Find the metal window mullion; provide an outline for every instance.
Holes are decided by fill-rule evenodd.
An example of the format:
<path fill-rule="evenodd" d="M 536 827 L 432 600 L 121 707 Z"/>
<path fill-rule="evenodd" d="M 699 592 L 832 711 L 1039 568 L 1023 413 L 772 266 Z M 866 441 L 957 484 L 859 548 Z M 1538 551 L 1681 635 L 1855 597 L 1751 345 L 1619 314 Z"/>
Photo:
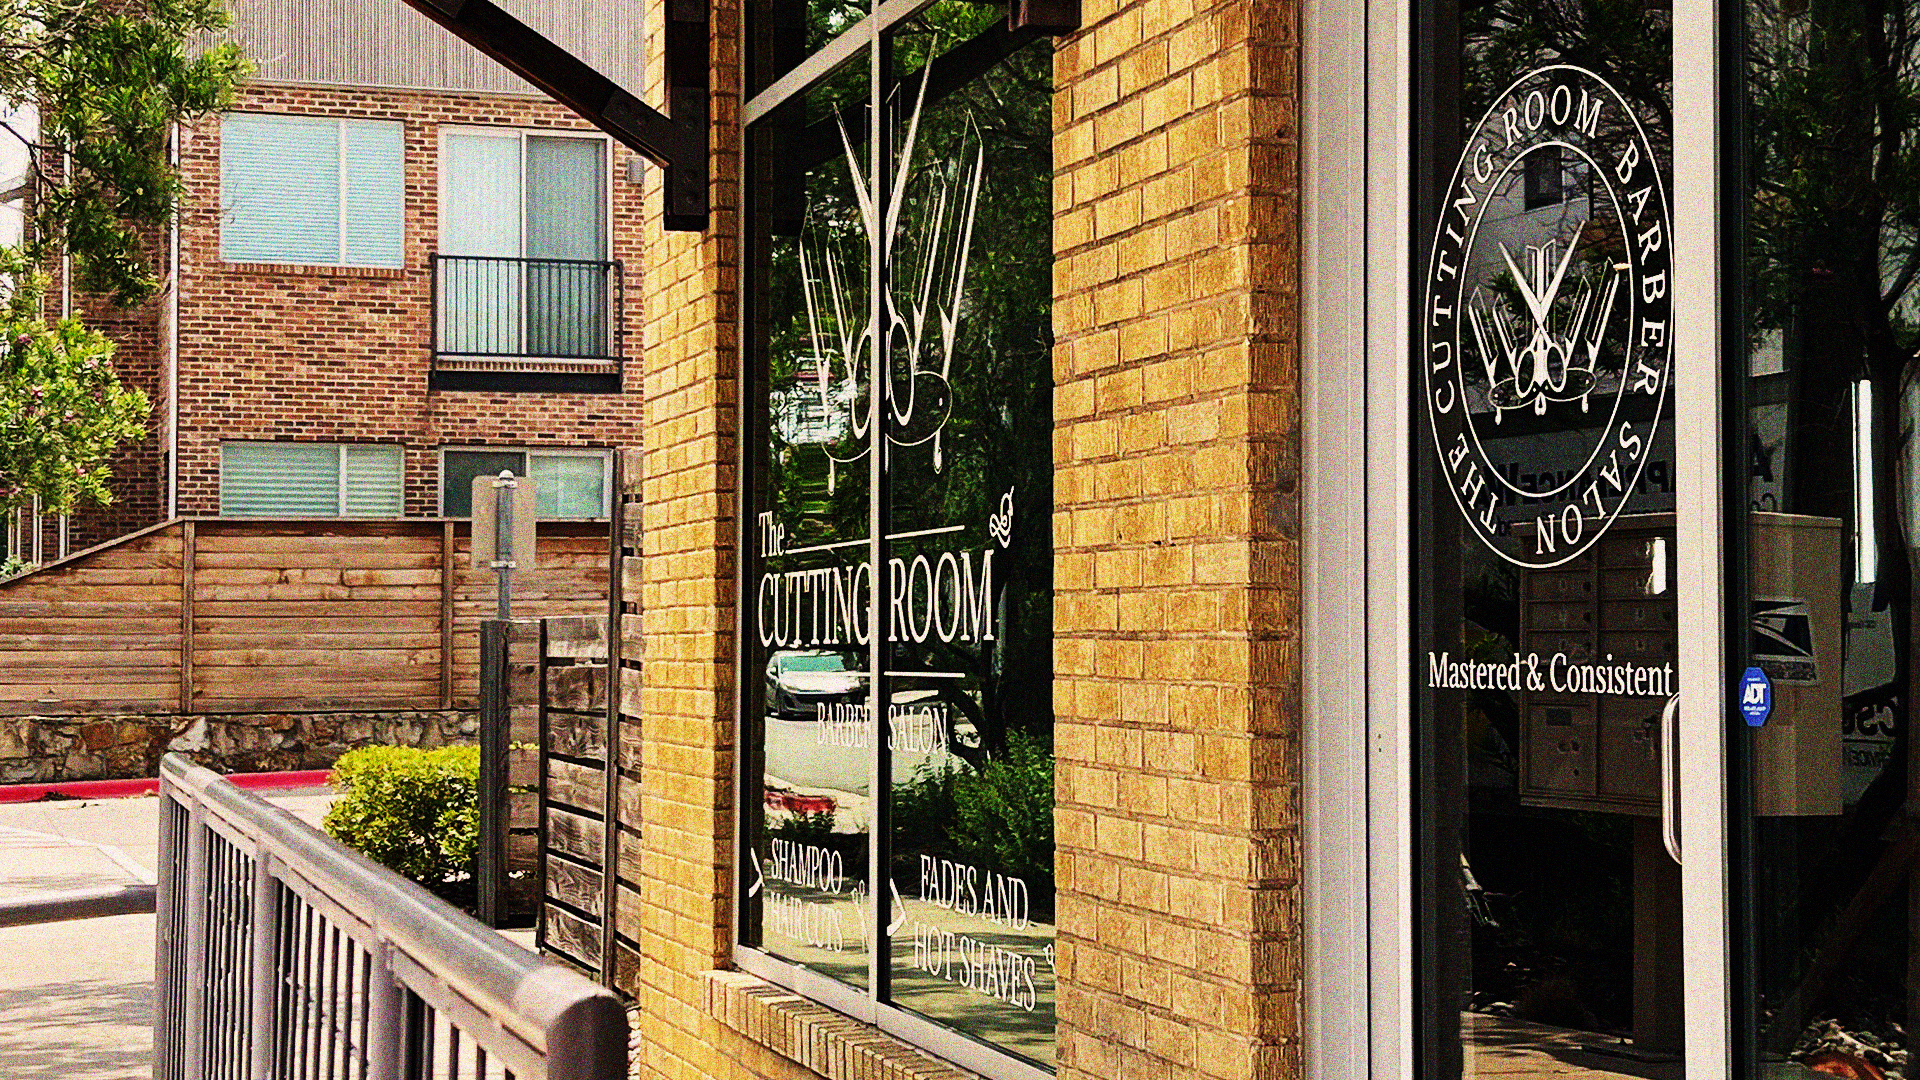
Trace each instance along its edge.
<path fill-rule="evenodd" d="M 887 279 L 885 257 L 887 152 L 885 148 L 884 45 L 877 14 L 862 22 L 869 28 L 869 122 L 867 168 L 870 197 L 869 260 L 869 410 L 869 630 L 869 783 L 873 804 L 869 817 L 868 1000 L 878 1003 L 885 1000 L 890 946 L 885 934 L 890 894 L 884 883 L 887 874 L 888 758 L 882 732 L 890 693 L 886 676 L 889 632 L 882 618 L 888 588 L 886 468 L 889 377 L 886 368 L 888 325 L 884 299 Z"/>
<path fill-rule="evenodd" d="M 1723 449 L 1720 297 L 1723 278 L 1737 274 L 1737 262 L 1721 269 L 1721 135 L 1723 60 L 1738 63 L 1739 51 L 1723 57 L 1717 0 L 1682 0 L 1674 6 L 1672 24 L 1674 183 L 1674 358 L 1672 381 L 1675 432 L 1707 433 L 1704 437 L 1675 439 L 1679 666 L 1682 672 L 1679 723 L 1680 772 L 1687 780 L 1679 805 L 1684 861 L 1681 868 L 1682 959 L 1686 1072 L 1694 1080 L 1717 1080 L 1730 1075 L 1735 1061 L 1728 858 L 1725 671 L 1726 555 Z"/>
<path fill-rule="evenodd" d="M 1406 303 L 1412 289 L 1412 163 L 1416 160 L 1413 93 L 1414 5 L 1406 0 L 1369 0 L 1365 45 L 1365 103 L 1366 207 L 1362 250 L 1379 255 L 1365 262 L 1365 410 L 1362 452 L 1365 459 L 1365 780 L 1366 863 L 1355 871 L 1364 874 L 1368 911 L 1365 927 L 1367 1075 L 1375 1080 L 1401 1080 L 1414 1074 L 1417 1037 L 1415 986 L 1412 719 L 1413 584 L 1410 463 L 1415 420 L 1412 412 L 1410 320 Z"/>
<path fill-rule="evenodd" d="M 336 217 L 338 264 L 343 266 L 348 264 L 347 236 L 348 196 L 348 154 L 347 147 L 348 131 L 346 118 L 338 118 L 337 122 L 337 177 L 338 204 Z"/>
<path fill-rule="evenodd" d="M 1301 232 L 1302 307 L 1301 398 L 1306 414 L 1325 420 L 1303 431 L 1302 627 L 1304 715 L 1315 718 L 1303 727 L 1303 1013 L 1305 1076 L 1311 1080 L 1345 1080 L 1375 1076 L 1369 1034 L 1367 756 L 1351 750 L 1367 745 L 1368 681 L 1351 676 L 1367 670 L 1368 591 L 1375 586 L 1362 572 L 1362 589 L 1350 587 L 1355 567 L 1367 567 L 1367 455 L 1353 453 L 1353 432 L 1366 430 L 1368 365 L 1352 359 L 1401 354 L 1367 347 L 1367 282 L 1368 246 L 1353 242 L 1354 222 L 1365 222 L 1377 186 L 1367 169 L 1368 26 L 1403 10 L 1398 0 L 1357 5 L 1311 0 L 1302 10 L 1303 134 Z M 1386 262 L 1405 262 L 1404 245 L 1389 248 Z"/>

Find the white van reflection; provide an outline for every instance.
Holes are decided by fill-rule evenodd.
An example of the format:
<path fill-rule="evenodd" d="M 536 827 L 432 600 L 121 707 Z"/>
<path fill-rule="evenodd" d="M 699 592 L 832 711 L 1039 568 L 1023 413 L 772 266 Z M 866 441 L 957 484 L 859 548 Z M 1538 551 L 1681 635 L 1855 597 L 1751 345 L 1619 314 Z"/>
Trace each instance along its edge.
<path fill-rule="evenodd" d="M 821 715 L 821 707 L 861 703 L 866 699 L 867 672 L 862 669 L 865 658 L 862 653 L 830 650 L 786 650 L 774 652 L 769 658 L 765 672 L 767 708 L 776 719 L 800 721 L 813 720 Z"/>

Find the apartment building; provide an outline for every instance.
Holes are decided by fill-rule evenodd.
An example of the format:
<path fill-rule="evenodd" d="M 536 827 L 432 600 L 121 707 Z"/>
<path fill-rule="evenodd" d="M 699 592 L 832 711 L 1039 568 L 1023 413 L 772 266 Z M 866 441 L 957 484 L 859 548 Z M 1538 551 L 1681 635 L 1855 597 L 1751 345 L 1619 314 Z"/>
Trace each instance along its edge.
<path fill-rule="evenodd" d="M 61 538 L 49 524 L 41 551 L 76 550 L 174 516 L 389 518 L 467 515 L 471 477 L 506 469 L 535 478 L 543 517 L 609 517 L 613 450 L 640 440 L 642 392 L 631 361 L 640 348 L 641 192 L 637 167 L 607 136 L 395 0 L 313 6 L 237 0 L 233 33 L 258 68 L 231 112 L 179 130 L 175 149 L 186 187 L 177 228 L 157 242 L 166 284 L 157 300 L 130 312 L 76 298 L 78 309 L 120 343 L 119 370 L 154 400 L 149 438 L 120 455 L 114 505 L 75 513 Z M 608 71 L 639 78 L 639 44 L 620 32 L 638 4 L 530 4 L 522 17 Z"/>

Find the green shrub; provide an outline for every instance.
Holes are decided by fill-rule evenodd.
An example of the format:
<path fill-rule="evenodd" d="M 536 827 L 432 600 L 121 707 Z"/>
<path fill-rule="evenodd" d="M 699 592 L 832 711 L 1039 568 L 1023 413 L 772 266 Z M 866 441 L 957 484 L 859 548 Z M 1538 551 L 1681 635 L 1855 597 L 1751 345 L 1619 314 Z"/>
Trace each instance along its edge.
<path fill-rule="evenodd" d="M 952 858 L 1029 880 L 1037 906 L 1053 875 L 1054 821 L 1054 760 L 1047 746 L 1024 731 L 1010 731 L 1005 752 L 987 761 L 978 772 L 959 764 L 923 762 L 908 779 L 895 785 L 890 808 L 896 853 L 924 854 Z M 896 854 L 896 872 L 910 872 L 910 855 Z"/>
<path fill-rule="evenodd" d="M 966 861 L 1038 883 L 1052 878 L 1054 863 L 1054 760 L 1048 748 L 1022 730 L 1010 731 L 1005 753 L 987 762 L 977 775 L 962 775 L 953 786 L 954 826 L 949 835 L 958 855 Z"/>
<path fill-rule="evenodd" d="M 323 819 L 324 831 L 384 866 L 436 892 L 447 893 L 455 882 L 470 878 L 478 840 L 477 800 L 479 749 L 473 745 L 425 749 L 405 747 L 367 747 L 348 752 L 337 761 L 329 781 L 343 793 Z"/>

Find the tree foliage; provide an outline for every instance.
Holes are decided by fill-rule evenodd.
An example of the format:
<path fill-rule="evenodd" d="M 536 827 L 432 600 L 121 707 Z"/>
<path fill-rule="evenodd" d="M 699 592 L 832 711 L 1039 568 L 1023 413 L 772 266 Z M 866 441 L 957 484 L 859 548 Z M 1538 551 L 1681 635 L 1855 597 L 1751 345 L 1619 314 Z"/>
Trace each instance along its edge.
<path fill-rule="evenodd" d="M 13 133 L 31 145 L 38 184 L 28 254 L 39 261 L 71 253 L 75 287 L 133 305 L 153 295 L 159 282 L 144 247 L 143 234 L 167 222 L 181 192 L 181 179 L 168 157 L 167 142 L 172 126 L 226 108 L 249 68 L 236 42 L 215 43 L 196 54 L 196 38 L 227 28 L 231 19 L 216 0 L 0 0 L 0 99 L 38 109 L 39 134 Z"/>
<path fill-rule="evenodd" d="M 50 324 L 38 314 L 48 278 L 13 249 L 0 249 L 0 274 L 12 279 L 13 288 L 0 310 L 0 511 L 23 507 L 37 496 L 43 512 L 67 513 L 83 502 L 110 503 L 110 458 L 119 443 L 142 436 L 151 405 L 143 391 L 121 385 L 112 364 L 114 345 L 101 333 L 70 317 Z"/>
<path fill-rule="evenodd" d="M 142 437 L 150 406 L 144 392 L 121 385 L 113 367 L 114 343 L 73 317 L 48 320 L 42 307 L 49 280 L 44 268 L 69 255 L 73 286 L 128 306 L 145 301 L 159 288 L 147 238 L 170 220 L 183 185 L 167 150 L 172 127 L 229 106 L 249 66 L 234 42 L 205 45 L 204 36 L 226 28 L 230 18 L 215 0 L 0 0 L 0 101 L 37 112 L 37 128 L 11 123 L 6 130 L 28 148 L 33 198 L 28 236 L 17 249 L 0 249 L 0 273 L 8 282 L 0 332 L 0 511 L 26 506 L 37 498 L 42 511 L 65 514 L 81 503 L 110 503 L 110 458 L 120 443 Z"/>

